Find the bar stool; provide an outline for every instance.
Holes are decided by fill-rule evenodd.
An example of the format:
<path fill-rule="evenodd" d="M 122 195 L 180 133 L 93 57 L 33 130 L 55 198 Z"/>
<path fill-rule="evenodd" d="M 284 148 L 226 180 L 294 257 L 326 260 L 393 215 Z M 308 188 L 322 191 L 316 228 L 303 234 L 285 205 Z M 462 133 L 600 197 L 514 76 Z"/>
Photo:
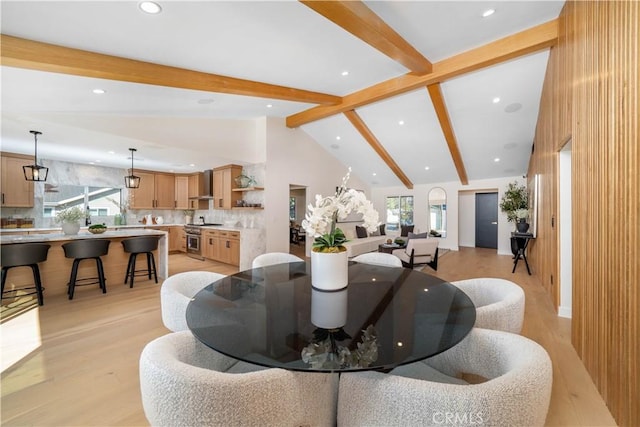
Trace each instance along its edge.
<path fill-rule="evenodd" d="M 75 286 L 82 286 L 94 284 L 98 284 L 103 293 L 106 293 L 106 280 L 104 276 L 103 264 L 100 256 L 107 255 L 109 247 L 110 240 L 104 239 L 89 239 L 85 240 L 76 240 L 62 245 L 66 258 L 74 258 L 70 278 L 68 284 L 68 296 L 69 300 L 73 299 Z M 93 277 L 77 278 L 78 268 L 81 261 L 87 259 L 95 259 L 98 277 Z"/>
<path fill-rule="evenodd" d="M 5 297 L 5 283 L 9 268 L 26 266 L 31 267 L 34 279 L 34 286 L 12 289 L 6 292 L 14 292 L 34 289 L 34 291 L 24 294 L 27 295 L 37 294 L 38 305 L 43 305 L 43 292 L 38 263 L 46 261 L 49 249 L 51 245 L 38 243 L 24 243 L 20 244 L 10 244 L 2 245 L 0 252 L 0 256 L 2 268 L 1 273 L 1 298 L 15 298 L 15 295 Z"/>
<path fill-rule="evenodd" d="M 124 251 L 130 254 L 127 270 L 124 282 L 125 285 L 129 279 L 130 283 L 130 288 L 132 288 L 134 283 L 134 276 L 148 275 L 148 278 L 151 279 L 153 274 L 156 283 L 158 283 L 155 260 L 153 251 L 158 249 L 158 242 L 161 236 L 143 236 L 141 237 L 135 237 L 122 240 Z M 146 254 L 147 260 L 147 268 L 145 269 L 136 270 L 136 258 L 138 254 Z"/>

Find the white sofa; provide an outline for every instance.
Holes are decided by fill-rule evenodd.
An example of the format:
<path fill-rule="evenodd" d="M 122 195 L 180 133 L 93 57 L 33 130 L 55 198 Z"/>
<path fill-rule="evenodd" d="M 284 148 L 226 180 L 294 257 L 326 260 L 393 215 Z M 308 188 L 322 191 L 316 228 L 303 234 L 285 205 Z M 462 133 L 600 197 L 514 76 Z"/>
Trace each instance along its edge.
<path fill-rule="evenodd" d="M 393 239 L 394 236 L 383 235 L 379 236 L 373 236 L 369 235 L 365 238 L 358 238 L 355 229 L 355 224 L 346 224 L 339 224 L 339 228 L 342 230 L 349 241 L 344 244 L 347 249 L 348 258 L 351 258 L 364 253 L 377 251 L 379 245 L 385 243 L 387 239 Z"/>

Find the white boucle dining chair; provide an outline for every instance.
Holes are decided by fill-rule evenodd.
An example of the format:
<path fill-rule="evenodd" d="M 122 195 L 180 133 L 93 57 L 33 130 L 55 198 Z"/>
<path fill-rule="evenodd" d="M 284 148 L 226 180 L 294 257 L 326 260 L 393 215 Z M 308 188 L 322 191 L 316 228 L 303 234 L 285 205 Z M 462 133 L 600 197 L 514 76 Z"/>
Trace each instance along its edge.
<path fill-rule="evenodd" d="M 259 255 L 255 258 L 252 263 L 252 268 L 256 268 L 279 264 L 295 262 L 302 262 L 302 259 L 294 255 L 288 253 L 278 252 L 272 252 Z"/>
<path fill-rule="evenodd" d="M 391 254 L 378 252 L 368 252 L 370 253 L 365 253 L 352 258 L 351 261 L 368 264 L 375 265 L 387 266 L 392 267 L 402 267 L 402 261 L 397 257 Z"/>
<path fill-rule="evenodd" d="M 476 307 L 476 320 L 475 327 L 510 332 L 518 334 L 521 332 L 524 318 L 525 302 L 525 295 L 523 289 L 518 285 L 508 280 L 496 278 L 475 278 L 450 282 L 468 295 Z"/>
<path fill-rule="evenodd" d="M 186 312 L 187 306 L 193 297 L 201 290 L 208 285 L 225 277 L 225 275 L 206 271 L 190 271 L 173 275 L 167 278 L 162 284 L 160 293 L 161 299 L 161 312 L 163 324 L 170 330 L 175 332 L 179 331 L 188 330 L 188 326 L 186 322 Z"/>
<path fill-rule="evenodd" d="M 142 402 L 145 415 L 152 426 L 192 427 L 211 426 L 335 426 L 338 382 L 338 374 L 297 372 L 277 368 L 266 368 L 241 362 L 210 349 L 203 344 L 188 331 L 181 331 L 162 336 L 147 344 L 141 354 L 139 367 Z"/>
<path fill-rule="evenodd" d="M 498 331 L 474 328 L 465 339 L 454 347 L 423 362 L 418 362 L 397 368 L 386 374 L 372 371 L 341 374 L 339 386 L 337 426 L 423 426 L 448 425 L 525 426 L 543 426 L 548 412 L 552 383 L 552 368 L 551 361 L 545 349 L 533 341 L 519 335 Z M 459 379 L 461 373 L 476 374 L 487 380 L 477 384 L 466 384 Z M 450 383 L 442 383 L 447 376 L 455 380 Z M 440 372 L 436 378 L 431 377 L 434 369 Z"/>

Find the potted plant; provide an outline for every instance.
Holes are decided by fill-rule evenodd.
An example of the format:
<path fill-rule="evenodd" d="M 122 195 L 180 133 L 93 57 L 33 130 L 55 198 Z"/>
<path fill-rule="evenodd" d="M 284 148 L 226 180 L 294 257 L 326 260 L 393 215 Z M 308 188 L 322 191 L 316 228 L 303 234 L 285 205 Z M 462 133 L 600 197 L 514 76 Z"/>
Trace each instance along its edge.
<path fill-rule="evenodd" d="M 84 210 L 77 206 L 72 206 L 74 207 L 64 209 L 56 213 L 55 220 L 57 223 L 61 223 L 62 229 L 65 235 L 73 235 L 78 234 L 80 227 L 80 221 L 86 218 L 86 214 Z"/>
<path fill-rule="evenodd" d="M 502 212 L 506 213 L 509 222 L 517 222 L 518 219 L 515 212 L 521 209 L 527 211 L 527 217 L 528 215 L 528 193 L 526 188 L 524 185 L 520 185 L 515 181 L 510 183 L 509 183 L 503 195 L 499 205 Z"/>
<path fill-rule="evenodd" d="M 378 214 L 373 207 L 372 203 L 365 198 L 364 194 L 353 189 L 347 189 L 346 184 L 349 179 L 351 168 L 343 179 L 334 196 L 323 197 L 317 194 L 315 206 L 309 205 L 307 214 L 302 222 L 302 226 L 308 235 L 315 238 L 311 254 L 312 284 L 315 288 L 325 290 L 337 290 L 346 287 L 348 282 L 348 259 L 346 249 L 343 245 L 347 240 L 343 231 L 336 227 L 337 221 L 346 218 L 352 211 L 363 215 L 364 227 L 370 232 L 376 231 L 379 225 Z"/>

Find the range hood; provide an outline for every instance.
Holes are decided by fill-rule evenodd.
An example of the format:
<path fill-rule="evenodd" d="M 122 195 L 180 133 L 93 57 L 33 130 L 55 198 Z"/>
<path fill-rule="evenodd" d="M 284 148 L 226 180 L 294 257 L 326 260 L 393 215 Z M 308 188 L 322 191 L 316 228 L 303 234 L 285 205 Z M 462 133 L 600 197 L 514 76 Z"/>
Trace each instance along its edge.
<path fill-rule="evenodd" d="M 213 169 L 204 170 L 199 183 L 199 194 L 197 198 L 199 200 L 208 200 L 213 199 Z"/>

